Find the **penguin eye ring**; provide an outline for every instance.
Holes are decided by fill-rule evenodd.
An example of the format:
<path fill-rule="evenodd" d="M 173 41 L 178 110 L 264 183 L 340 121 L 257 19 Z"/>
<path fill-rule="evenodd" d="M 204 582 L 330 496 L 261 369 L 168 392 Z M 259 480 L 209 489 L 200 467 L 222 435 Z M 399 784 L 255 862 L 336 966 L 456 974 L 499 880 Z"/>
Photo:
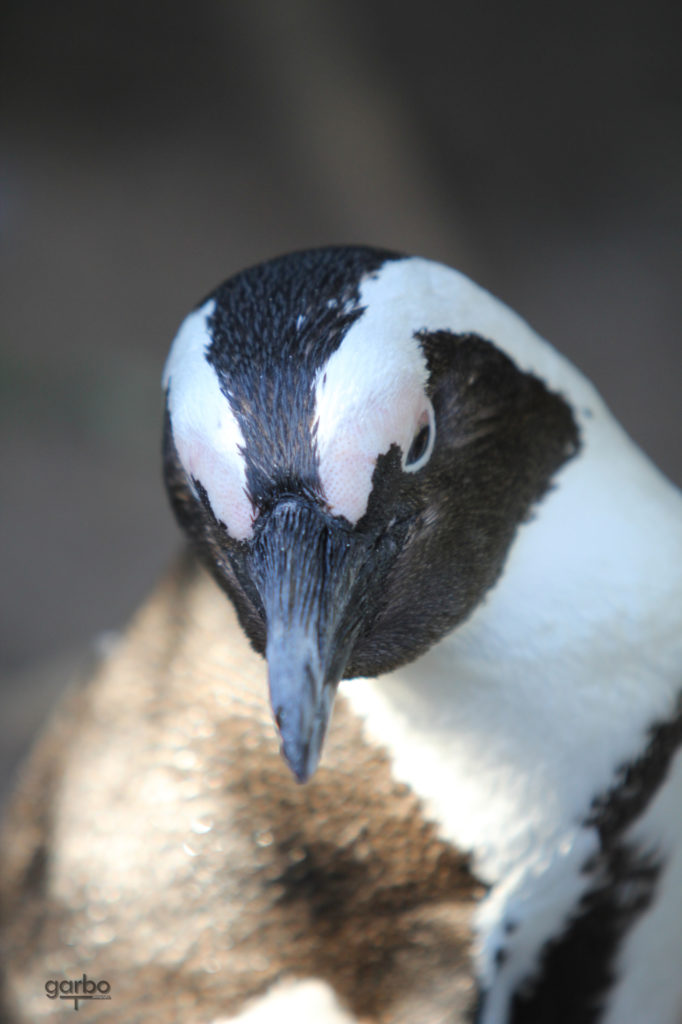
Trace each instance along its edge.
<path fill-rule="evenodd" d="M 415 473 L 427 464 L 431 456 L 435 440 L 435 418 L 432 405 L 429 401 L 428 407 L 424 409 L 419 419 L 416 431 L 409 449 L 403 463 L 403 469 L 407 472 Z"/>

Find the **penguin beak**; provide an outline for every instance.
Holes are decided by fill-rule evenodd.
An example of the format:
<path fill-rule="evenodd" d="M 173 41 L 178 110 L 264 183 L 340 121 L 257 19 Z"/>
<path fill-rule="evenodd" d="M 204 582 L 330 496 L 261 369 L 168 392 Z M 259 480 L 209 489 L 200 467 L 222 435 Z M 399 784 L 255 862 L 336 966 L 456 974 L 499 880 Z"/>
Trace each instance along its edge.
<path fill-rule="evenodd" d="M 266 648 L 271 706 L 280 736 L 282 754 L 298 782 L 306 782 L 316 770 L 339 681 L 344 674 L 361 621 L 360 603 L 353 599 L 365 574 L 369 544 L 338 521 L 299 498 L 285 498 L 267 514 L 252 548 L 252 572 L 264 607 L 266 623 Z"/>

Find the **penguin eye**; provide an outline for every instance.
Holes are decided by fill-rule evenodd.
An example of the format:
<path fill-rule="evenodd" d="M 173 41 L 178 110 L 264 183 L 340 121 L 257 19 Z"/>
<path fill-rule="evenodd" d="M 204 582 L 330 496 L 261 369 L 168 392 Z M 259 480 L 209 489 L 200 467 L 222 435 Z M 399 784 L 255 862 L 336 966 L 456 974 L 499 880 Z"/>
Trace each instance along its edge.
<path fill-rule="evenodd" d="M 407 472 L 417 472 L 427 463 L 431 455 L 435 439 L 435 420 L 433 410 L 430 403 L 428 409 L 423 412 L 408 452 L 403 464 L 403 469 Z"/>
<path fill-rule="evenodd" d="M 425 454 L 428 447 L 430 428 L 427 422 L 418 431 L 414 438 L 408 453 L 405 466 L 406 469 L 412 468 Z"/>

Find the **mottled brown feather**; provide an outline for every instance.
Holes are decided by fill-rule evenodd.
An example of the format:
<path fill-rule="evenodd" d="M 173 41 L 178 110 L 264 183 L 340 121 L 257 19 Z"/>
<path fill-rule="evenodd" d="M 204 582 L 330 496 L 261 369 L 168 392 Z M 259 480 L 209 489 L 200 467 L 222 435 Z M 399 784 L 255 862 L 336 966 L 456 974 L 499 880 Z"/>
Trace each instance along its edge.
<path fill-rule="evenodd" d="M 72 1020 L 73 1003 L 48 1000 L 44 983 L 51 978 L 105 978 L 111 983 L 111 1000 L 86 1004 L 88 1021 L 207 1022 L 239 1012 L 246 1000 L 266 991 L 277 979 L 317 977 L 329 983 L 347 1008 L 363 1020 L 393 1024 L 433 1024 L 466 1020 L 474 997 L 470 960 L 472 912 L 483 891 L 468 871 L 466 859 L 438 837 L 413 794 L 392 779 L 388 756 L 363 737 L 361 724 L 339 697 L 320 769 L 311 784 L 297 786 L 279 755 L 267 699 L 265 663 L 251 651 L 230 605 L 204 573 L 186 560 L 167 578 L 137 616 L 120 644 L 87 684 L 70 693 L 29 760 L 3 828 L 0 885 L 7 1021 Z"/>

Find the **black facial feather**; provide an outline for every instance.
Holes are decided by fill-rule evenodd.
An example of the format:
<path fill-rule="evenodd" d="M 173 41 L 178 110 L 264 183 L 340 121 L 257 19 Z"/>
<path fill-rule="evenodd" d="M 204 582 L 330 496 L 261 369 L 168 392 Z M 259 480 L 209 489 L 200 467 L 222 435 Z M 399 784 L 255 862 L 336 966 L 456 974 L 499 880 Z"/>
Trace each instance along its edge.
<path fill-rule="evenodd" d="M 382 608 L 377 612 L 370 631 L 359 636 L 350 668 L 361 674 L 374 674 L 391 669 L 420 654 L 468 615 L 499 576 L 516 529 L 549 488 L 556 472 L 579 448 L 578 430 L 567 402 L 532 375 L 519 371 L 511 360 L 490 342 L 473 335 L 458 335 L 443 331 L 419 335 L 430 371 L 429 392 L 436 416 L 436 442 L 429 464 L 413 476 L 401 472 L 398 458 L 379 457 L 367 517 L 381 517 L 389 507 L 399 519 L 410 519 L 408 534 L 384 587 Z"/>
<path fill-rule="evenodd" d="M 217 305 L 209 324 L 213 339 L 207 358 L 218 374 L 221 388 L 232 407 L 245 440 L 246 474 L 250 496 L 257 508 L 269 507 L 273 494 L 285 492 L 320 497 L 321 487 L 317 470 L 313 433 L 315 372 L 339 346 L 349 328 L 364 312 L 359 304 L 359 287 L 361 279 L 392 259 L 402 258 L 386 251 L 360 247 L 340 247 L 291 254 L 244 271 L 221 285 L 213 295 Z"/>

